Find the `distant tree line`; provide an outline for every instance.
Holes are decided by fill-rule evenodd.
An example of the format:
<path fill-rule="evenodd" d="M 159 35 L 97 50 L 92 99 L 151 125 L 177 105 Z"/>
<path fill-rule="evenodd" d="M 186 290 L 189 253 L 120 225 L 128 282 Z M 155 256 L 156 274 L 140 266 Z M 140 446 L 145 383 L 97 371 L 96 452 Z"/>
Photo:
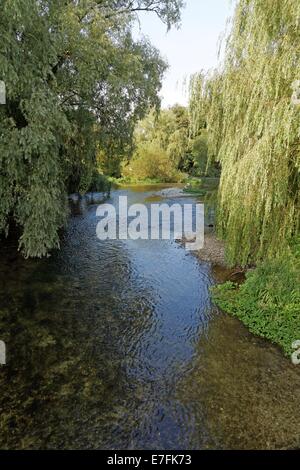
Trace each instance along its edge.
<path fill-rule="evenodd" d="M 150 179 L 168 182 L 174 182 L 182 180 L 189 176 L 199 177 L 207 175 L 216 177 L 219 173 L 219 166 L 216 162 L 208 160 L 208 152 L 206 124 L 204 119 L 203 125 L 197 132 L 192 134 L 189 108 L 179 105 L 175 105 L 158 113 L 152 109 L 146 117 L 137 124 L 134 134 L 133 147 L 133 152 L 129 159 L 125 159 L 121 168 L 122 176 L 130 180 L 138 180 Z"/>

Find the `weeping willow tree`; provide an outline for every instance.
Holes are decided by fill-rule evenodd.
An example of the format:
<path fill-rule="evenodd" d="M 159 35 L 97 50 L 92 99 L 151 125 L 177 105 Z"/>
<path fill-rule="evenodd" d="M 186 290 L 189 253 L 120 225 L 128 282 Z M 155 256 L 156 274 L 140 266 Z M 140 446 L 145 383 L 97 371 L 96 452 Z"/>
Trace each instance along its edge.
<path fill-rule="evenodd" d="M 166 65 L 159 52 L 146 38 L 136 38 L 134 31 L 139 11 L 156 14 L 168 29 L 180 21 L 180 14 L 183 4 L 181 0 L 0 0 L 0 84 L 5 84 L 6 96 L 0 103 L 0 239 L 10 233 L 19 235 L 19 248 L 26 257 L 40 257 L 46 255 L 60 244 L 59 232 L 66 220 L 68 212 L 66 194 L 71 191 L 87 191 L 93 185 L 94 175 L 98 178 L 96 153 L 99 147 L 113 160 L 117 149 L 119 154 L 132 145 L 133 133 L 136 122 L 143 118 L 149 107 L 159 107 L 160 100 L 158 95 Z"/>
<path fill-rule="evenodd" d="M 300 0 L 240 0 L 236 7 L 231 30 L 226 42 L 225 60 L 221 68 L 209 76 L 198 74 L 191 79 L 190 111 L 193 132 L 197 132 L 205 118 L 208 132 L 210 157 L 220 162 L 222 169 L 219 196 L 218 227 L 220 235 L 227 240 L 228 257 L 231 262 L 239 262 L 244 265 L 252 261 L 276 255 L 283 251 L 290 240 L 299 234 L 300 194 L 300 109 L 298 102 L 300 71 Z"/>

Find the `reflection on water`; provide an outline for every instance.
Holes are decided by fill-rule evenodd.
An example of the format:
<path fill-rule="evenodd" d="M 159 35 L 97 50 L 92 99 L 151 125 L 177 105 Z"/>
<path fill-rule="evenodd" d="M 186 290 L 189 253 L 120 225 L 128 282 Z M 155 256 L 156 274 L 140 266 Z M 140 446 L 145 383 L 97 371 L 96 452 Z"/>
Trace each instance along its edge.
<path fill-rule="evenodd" d="M 96 237 L 96 207 L 90 207 L 85 214 L 72 218 L 62 241 L 62 249 L 49 259 L 23 261 L 7 243 L 2 246 L 0 276 L 0 336 L 7 344 L 7 366 L 0 368 L 0 448 L 141 448 L 164 449 L 244 447 L 270 442 L 270 446 L 299 446 L 299 425 L 296 413 L 299 401 L 300 375 L 274 348 L 253 338 L 235 321 L 212 313 L 209 296 L 211 281 L 209 266 L 200 263 L 176 243 L 167 241 L 99 241 Z M 135 188 L 128 191 L 130 203 L 142 202 L 151 196 L 154 188 Z M 128 194 L 124 189 L 113 193 L 111 202 L 116 202 L 117 194 Z M 246 424 L 254 416 L 248 433 Z M 251 412 L 258 400 L 256 413 Z M 272 405 L 275 411 L 273 420 L 271 413 Z"/>

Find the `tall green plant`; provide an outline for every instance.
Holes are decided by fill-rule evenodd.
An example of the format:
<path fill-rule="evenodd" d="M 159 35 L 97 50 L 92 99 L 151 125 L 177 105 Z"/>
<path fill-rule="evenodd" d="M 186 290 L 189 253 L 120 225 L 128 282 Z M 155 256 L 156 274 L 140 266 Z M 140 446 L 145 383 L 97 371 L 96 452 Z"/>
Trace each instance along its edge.
<path fill-rule="evenodd" d="M 220 234 L 228 241 L 229 261 L 243 264 L 280 253 L 289 241 L 299 233 L 300 205 L 300 108 L 291 101 L 294 81 L 300 78 L 300 43 L 299 39 L 300 7 L 298 0 L 240 0 L 237 5 L 230 34 L 227 40 L 226 55 L 223 67 L 207 78 L 201 74 L 192 78 L 190 102 L 192 125 L 196 131 L 205 116 L 207 123 L 210 156 L 221 162 L 222 170 L 219 197 L 218 225 Z"/>
<path fill-rule="evenodd" d="M 85 190 L 91 182 L 96 164 L 96 150 L 100 147 L 107 149 L 110 158 L 114 158 L 113 148 L 123 148 L 131 142 L 135 123 L 142 118 L 150 106 L 159 106 L 158 92 L 166 65 L 155 48 L 146 40 L 136 41 L 131 33 L 137 11 L 155 12 L 168 27 L 179 22 L 182 0 L 65 0 L 2 0 L 0 19 L 0 79 L 6 83 L 6 105 L 0 105 L 0 235 L 7 233 L 13 219 L 21 229 L 20 248 L 26 256 L 43 256 L 59 244 L 58 230 L 66 219 L 66 194 L 68 190 Z"/>

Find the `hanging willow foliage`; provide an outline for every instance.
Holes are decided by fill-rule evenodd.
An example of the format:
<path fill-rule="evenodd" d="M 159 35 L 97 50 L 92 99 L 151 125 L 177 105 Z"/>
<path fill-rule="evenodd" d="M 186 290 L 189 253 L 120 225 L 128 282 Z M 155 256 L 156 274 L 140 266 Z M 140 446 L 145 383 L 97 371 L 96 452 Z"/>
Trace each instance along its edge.
<path fill-rule="evenodd" d="M 295 81 L 300 79 L 300 0 L 240 0 L 237 5 L 230 34 L 227 39 L 225 59 L 222 68 L 209 77 L 198 74 L 191 79 L 190 110 L 193 131 L 197 132 L 205 116 L 209 138 L 210 156 L 221 162 L 222 170 L 219 194 L 218 229 L 221 236 L 227 240 L 228 257 L 231 262 L 247 263 L 278 254 L 285 248 L 290 239 L 299 234 L 300 196 L 300 107 L 297 103 L 297 85 Z"/>

